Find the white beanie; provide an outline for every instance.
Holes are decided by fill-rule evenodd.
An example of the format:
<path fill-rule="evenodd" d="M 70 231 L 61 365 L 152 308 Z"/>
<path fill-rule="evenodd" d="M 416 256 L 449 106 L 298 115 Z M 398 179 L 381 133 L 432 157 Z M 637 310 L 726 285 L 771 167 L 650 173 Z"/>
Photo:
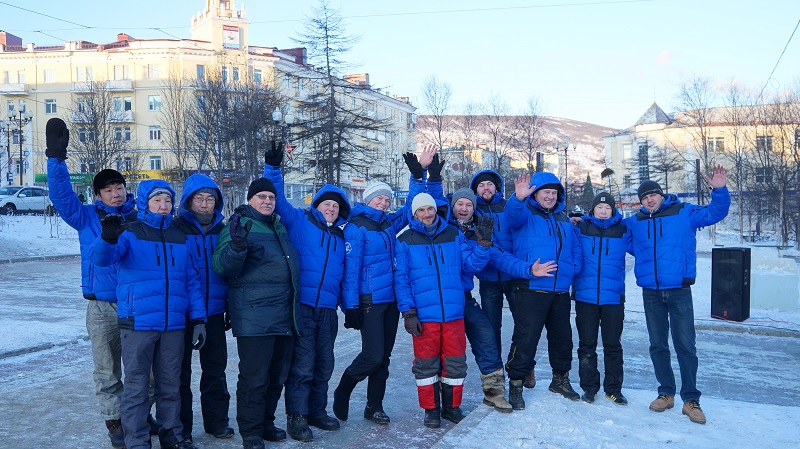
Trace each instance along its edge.
<path fill-rule="evenodd" d="M 363 196 L 363 204 L 368 205 L 371 200 L 380 195 L 385 195 L 391 199 L 393 195 L 392 190 L 390 186 L 384 182 L 378 181 L 374 181 L 368 185 L 364 191 Z"/>
<path fill-rule="evenodd" d="M 430 194 L 426 193 L 420 193 L 415 196 L 412 202 L 412 215 L 414 215 L 418 209 L 424 206 L 430 206 L 436 209 L 436 202 Z"/>

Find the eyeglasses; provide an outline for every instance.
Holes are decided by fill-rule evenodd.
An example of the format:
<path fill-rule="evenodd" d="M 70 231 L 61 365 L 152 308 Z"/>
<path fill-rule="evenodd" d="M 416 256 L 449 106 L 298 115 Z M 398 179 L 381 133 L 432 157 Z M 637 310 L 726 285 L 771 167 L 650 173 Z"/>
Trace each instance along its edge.
<path fill-rule="evenodd" d="M 258 194 L 254 196 L 262 201 L 272 200 L 276 199 L 274 195 L 262 194 Z"/>
<path fill-rule="evenodd" d="M 214 204 L 216 200 L 213 196 L 211 197 L 203 198 L 197 197 L 193 198 L 193 203 L 198 205 L 205 204 Z"/>

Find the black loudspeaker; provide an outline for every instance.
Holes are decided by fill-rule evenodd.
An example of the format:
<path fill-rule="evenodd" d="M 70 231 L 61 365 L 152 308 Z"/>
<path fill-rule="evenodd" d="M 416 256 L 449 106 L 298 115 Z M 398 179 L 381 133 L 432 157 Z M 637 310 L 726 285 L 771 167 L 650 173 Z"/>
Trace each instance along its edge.
<path fill-rule="evenodd" d="M 751 252 L 750 248 L 712 248 L 711 291 L 711 316 L 715 318 L 740 322 L 750 318 L 750 290 Z"/>

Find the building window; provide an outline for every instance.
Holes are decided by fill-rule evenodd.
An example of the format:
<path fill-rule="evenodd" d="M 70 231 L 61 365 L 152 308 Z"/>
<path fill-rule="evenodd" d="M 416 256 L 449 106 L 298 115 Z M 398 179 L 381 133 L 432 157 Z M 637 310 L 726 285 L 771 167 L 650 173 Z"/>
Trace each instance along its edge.
<path fill-rule="evenodd" d="M 232 76 L 233 74 L 233 81 L 239 81 L 239 68 L 234 66 Z"/>
<path fill-rule="evenodd" d="M 227 83 L 228 79 L 228 70 L 227 66 L 223 66 L 221 69 L 221 73 L 222 81 L 223 83 Z"/>
<path fill-rule="evenodd" d="M 623 187 L 624 189 L 628 189 L 631 188 L 632 182 L 631 176 L 629 175 L 624 175 L 623 180 Z"/>
<path fill-rule="evenodd" d="M 150 156 L 150 170 L 161 170 L 161 157 L 159 156 Z"/>
<path fill-rule="evenodd" d="M 56 114 L 57 112 L 57 104 L 55 99 L 45 99 L 45 113 L 48 114 Z"/>
<path fill-rule="evenodd" d="M 649 179 L 649 154 L 648 147 L 647 143 L 641 143 L 638 147 L 639 178 L 639 179 L 643 181 Z"/>
<path fill-rule="evenodd" d="M 15 108 L 13 100 L 7 100 L 7 116 L 13 114 L 14 108 Z"/>
<path fill-rule="evenodd" d="M 160 95 L 152 95 L 148 96 L 148 107 L 150 111 L 160 111 L 161 109 L 161 99 Z"/>
<path fill-rule="evenodd" d="M 621 145 L 622 151 L 622 158 L 623 160 L 627 160 L 631 158 L 632 154 L 632 144 L 630 143 L 624 143 Z"/>
<path fill-rule="evenodd" d="M 78 137 L 79 141 L 83 143 L 95 141 L 96 133 L 94 129 L 88 128 L 79 128 L 78 133 Z"/>
<path fill-rule="evenodd" d="M 132 96 L 126 96 L 124 97 L 113 97 L 113 107 L 115 112 L 127 112 L 132 110 Z"/>
<path fill-rule="evenodd" d="M 262 71 L 259 69 L 255 69 L 254 72 L 254 83 L 257 84 L 262 84 Z"/>
<path fill-rule="evenodd" d="M 157 64 L 148 64 L 147 67 L 147 78 L 150 79 L 160 79 L 161 77 L 160 70 L 160 66 Z"/>
<path fill-rule="evenodd" d="M 718 152 L 724 151 L 724 137 L 709 137 L 707 140 L 707 145 L 708 151 L 715 152 L 720 151 Z"/>
<path fill-rule="evenodd" d="M 205 73 L 205 66 L 203 65 L 197 65 L 196 68 L 196 77 L 199 81 L 200 80 L 204 79 Z"/>
<path fill-rule="evenodd" d="M 756 183 L 772 183 L 772 167 L 756 167 L 755 170 L 755 177 Z"/>
<path fill-rule="evenodd" d="M 130 78 L 129 71 L 129 67 L 126 65 L 114 65 L 114 80 L 129 80 Z"/>
<path fill-rule="evenodd" d="M 150 126 L 149 129 L 149 140 L 153 141 L 157 141 L 161 140 L 161 130 L 160 126 Z"/>
<path fill-rule="evenodd" d="M 93 71 L 92 67 L 86 66 L 80 66 L 76 68 L 76 81 L 80 82 L 89 81 L 93 81 Z"/>
<path fill-rule="evenodd" d="M 287 90 L 291 88 L 291 77 L 287 74 L 285 74 L 284 77 L 284 81 L 285 87 Z"/>
<path fill-rule="evenodd" d="M 56 82 L 56 70 L 54 69 L 47 69 L 43 70 L 43 82 L 46 83 L 52 83 Z"/>
<path fill-rule="evenodd" d="M 759 151 L 772 151 L 772 136 L 756 136 L 756 149 Z"/>
<path fill-rule="evenodd" d="M 123 141 L 128 142 L 131 138 L 131 131 L 130 127 L 114 127 L 114 137 L 115 141 Z"/>
<path fill-rule="evenodd" d="M 287 184 L 286 187 L 285 191 L 285 195 L 287 199 L 293 199 L 293 187 L 295 187 L 291 184 Z"/>
<path fill-rule="evenodd" d="M 16 72 L 12 71 L 13 70 L 9 70 L 5 72 L 5 81 L 7 84 L 11 84 L 16 83 Z"/>
<path fill-rule="evenodd" d="M 357 100 L 354 96 L 352 99 L 352 107 L 354 110 L 357 106 Z"/>
<path fill-rule="evenodd" d="M 124 158 L 117 158 L 115 162 L 116 164 L 116 170 L 121 172 L 130 171 L 132 163 L 131 164 L 131 159 L 130 157 L 126 157 Z"/>

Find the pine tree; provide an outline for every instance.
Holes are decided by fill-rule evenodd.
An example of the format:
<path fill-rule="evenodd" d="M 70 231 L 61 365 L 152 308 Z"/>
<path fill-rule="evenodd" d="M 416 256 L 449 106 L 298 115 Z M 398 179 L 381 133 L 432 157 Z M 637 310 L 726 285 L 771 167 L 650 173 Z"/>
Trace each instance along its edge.
<path fill-rule="evenodd" d="M 580 203 L 584 210 L 588 212 L 590 208 L 595 195 L 590 175 L 587 171 L 587 176 L 584 188 L 583 196 Z"/>

